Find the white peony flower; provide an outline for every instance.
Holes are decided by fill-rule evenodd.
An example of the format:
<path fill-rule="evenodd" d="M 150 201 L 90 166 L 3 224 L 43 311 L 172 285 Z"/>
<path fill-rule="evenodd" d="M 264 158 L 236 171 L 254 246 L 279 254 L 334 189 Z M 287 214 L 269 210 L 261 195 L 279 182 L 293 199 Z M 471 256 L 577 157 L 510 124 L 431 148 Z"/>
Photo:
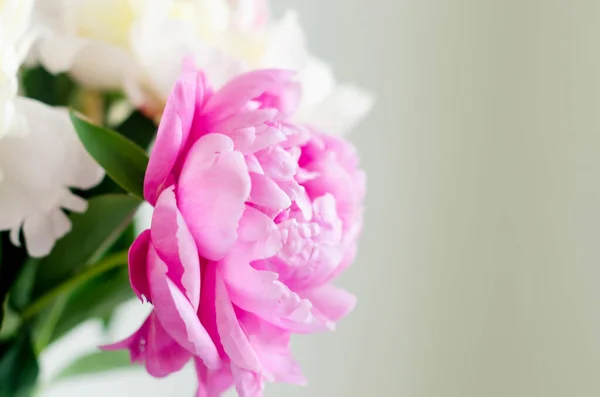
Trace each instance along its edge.
<path fill-rule="evenodd" d="M 47 255 L 56 241 L 70 230 L 70 221 L 61 209 L 83 212 L 86 208 L 86 201 L 70 193 L 69 187 L 88 189 L 102 180 L 103 172 L 88 155 L 79 140 L 65 110 L 55 109 L 39 102 L 18 96 L 18 70 L 31 41 L 31 32 L 28 28 L 33 0 L 0 0 L 0 138 L 0 218 L 0 230 L 10 230 L 12 243 L 19 245 L 19 235 L 22 228 L 29 255 L 36 257 Z"/>
<path fill-rule="evenodd" d="M 37 19 L 45 22 L 47 32 L 37 45 L 33 55 L 52 72 L 68 71 L 81 83 L 97 88 L 110 88 L 123 87 L 135 105 L 150 114 L 159 113 L 181 69 L 182 59 L 193 55 L 198 66 L 206 71 L 211 81 L 223 83 L 241 71 L 260 68 L 287 68 L 299 71 L 304 93 L 298 120 L 332 133 L 345 133 L 370 110 L 373 100 L 369 94 L 353 86 L 338 85 L 329 66 L 309 53 L 306 46 L 304 33 L 294 12 L 289 12 L 280 21 L 269 20 L 266 0 L 37 0 Z"/>
<path fill-rule="evenodd" d="M 18 89 L 18 69 L 30 45 L 32 36 L 27 31 L 33 1 L 5 0 L 0 0 L 0 138 L 9 133 L 19 133 L 24 122 L 17 113 L 12 99 L 16 96 Z"/>

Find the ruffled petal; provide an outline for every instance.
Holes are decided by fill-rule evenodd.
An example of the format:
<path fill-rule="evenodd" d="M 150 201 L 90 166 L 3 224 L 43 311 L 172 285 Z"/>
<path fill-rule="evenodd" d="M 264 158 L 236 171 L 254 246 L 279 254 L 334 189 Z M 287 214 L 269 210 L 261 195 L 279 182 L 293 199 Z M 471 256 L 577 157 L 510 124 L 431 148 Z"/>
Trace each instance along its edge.
<path fill-rule="evenodd" d="M 264 388 L 261 375 L 259 373 L 247 370 L 232 363 L 231 368 L 234 379 L 236 390 L 239 396 L 240 397 L 262 397 Z"/>
<path fill-rule="evenodd" d="M 273 109 L 257 109 L 255 110 L 250 110 L 237 113 L 217 123 L 213 128 L 212 132 L 227 134 L 231 131 L 234 131 L 238 129 L 250 127 L 255 127 L 266 122 L 274 119 L 277 114 L 277 110 Z"/>
<path fill-rule="evenodd" d="M 178 210 L 174 191 L 172 187 L 163 191 L 159 197 L 153 214 L 151 231 L 152 243 L 161 259 L 168 265 L 168 277 L 184 292 L 194 308 L 198 308 L 200 297 L 200 266 L 198 254 L 195 242 L 183 218 Z"/>
<path fill-rule="evenodd" d="M 131 361 L 144 364 L 149 374 L 155 377 L 163 377 L 180 370 L 191 358 L 191 354 L 180 346 L 165 330 L 157 318 L 155 312 L 152 312 L 147 319 L 135 333 L 122 341 L 110 345 L 100 346 L 104 350 L 113 350 L 130 349 Z"/>
<path fill-rule="evenodd" d="M 190 150 L 180 176 L 177 193 L 180 209 L 196 242 L 200 255 L 210 260 L 218 260 L 224 257 L 236 241 L 238 222 L 242 215 L 250 192 L 250 181 L 244 157 L 241 153 L 233 151 L 233 143 L 229 137 L 219 134 L 208 134 L 199 139 Z"/>
<path fill-rule="evenodd" d="M 129 250 L 128 256 L 129 276 L 131 286 L 137 297 L 143 302 L 144 298 L 149 302 L 152 302 L 152 298 L 150 294 L 150 289 L 148 284 L 147 263 L 147 255 L 149 248 L 151 234 L 150 230 L 144 230 L 136 239 Z"/>
<path fill-rule="evenodd" d="M 232 362 L 238 367 L 250 371 L 260 372 L 261 366 L 257 356 L 247 336 L 238 321 L 224 281 L 219 271 L 216 271 L 216 291 L 215 295 L 216 301 L 216 315 L 217 327 L 221 342 L 225 351 Z"/>
<path fill-rule="evenodd" d="M 279 281 L 276 273 L 254 269 L 250 264 L 248 253 L 241 248 L 233 252 L 221 262 L 221 269 L 232 301 L 237 306 L 287 330 L 302 333 L 322 331 L 327 329 L 325 324 L 312 315 L 312 304 L 307 300 L 300 297 Z"/>
<path fill-rule="evenodd" d="M 262 375 L 266 380 L 274 382 L 283 382 L 300 385 L 305 385 L 307 381 L 302 372 L 298 363 L 293 358 L 290 347 L 290 332 L 286 331 L 281 328 L 264 321 L 258 317 L 249 313 L 243 313 L 240 320 L 253 345 L 262 365 L 263 369 Z"/>
<path fill-rule="evenodd" d="M 328 284 L 317 288 L 303 291 L 299 294 L 303 297 L 310 300 L 313 305 L 317 316 L 325 319 L 330 322 L 334 323 L 344 317 L 353 310 L 356 304 L 356 297 L 348 292 L 344 290 Z"/>
<path fill-rule="evenodd" d="M 218 397 L 233 385 L 233 377 L 229 366 L 224 366 L 220 369 L 216 370 L 208 370 L 201 360 L 194 360 L 199 384 L 196 397 Z"/>
<path fill-rule="evenodd" d="M 252 185 L 250 196 L 248 200 L 251 203 L 261 206 L 267 207 L 277 211 L 277 212 L 289 207 L 291 203 L 290 197 L 270 178 L 264 175 L 255 173 L 250 173 L 250 177 Z"/>
<path fill-rule="evenodd" d="M 183 347 L 193 354 L 200 357 L 209 368 L 214 369 L 220 367 L 220 359 L 217 349 L 206 330 L 200 322 L 195 309 L 187 298 L 167 275 L 167 266 L 160 258 L 151 244 L 148 253 L 148 279 L 153 302 L 158 319 L 169 334 Z"/>
<path fill-rule="evenodd" d="M 277 181 L 280 180 L 289 180 L 293 178 L 297 171 L 298 167 L 297 161 L 293 158 L 289 152 L 280 147 L 276 146 L 274 147 L 270 147 L 255 154 L 256 157 L 261 164 L 266 175 Z"/>
<path fill-rule="evenodd" d="M 249 256 L 255 260 L 267 258 L 273 256 L 280 250 L 282 245 L 279 231 L 272 219 L 260 211 L 254 208 L 247 206 L 239 224 L 238 232 L 240 241 L 244 243 L 244 248 Z"/>
<path fill-rule="evenodd" d="M 246 104 L 266 92 L 277 91 L 282 84 L 284 85 L 295 77 L 295 72 L 283 70 L 271 69 L 266 69 L 262 70 L 257 70 L 243 74 L 231 80 L 221 89 L 215 93 L 206 105 L 205 112 L 217 120 L 222 120 L 238 112 Z"/>
<path fill-rule="evenodd" d="M 254 140 L 253 144 L 249 150 L 250 153 L 254 153 L 262 150 L 276 145 L 283 142 L 287 139 L 285 134 L 281 130 L 281 129 L 269 124 L 263 126 L 257 131 L 256 135 L 256 139 Z"/>
<path fill-rule="evenodd" d="M 146 172 L 144 183 L 144 196 L 153 206 L 163 189 L 169 185 L 168 177 L 177 162 L 178 157 L 188 138 L 194 115 L 196 98 L 198 87 L 196 73 L 186 72 L 176 83 L 164 110 Z"/>

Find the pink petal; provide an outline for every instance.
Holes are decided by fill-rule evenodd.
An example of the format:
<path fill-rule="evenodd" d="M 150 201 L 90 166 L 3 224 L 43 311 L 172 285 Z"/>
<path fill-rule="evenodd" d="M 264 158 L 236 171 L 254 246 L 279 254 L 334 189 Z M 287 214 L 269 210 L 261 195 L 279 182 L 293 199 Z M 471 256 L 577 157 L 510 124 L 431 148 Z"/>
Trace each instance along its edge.
<path fill-rule="evenodd" d="M 158 200 L 153 214 L 151 231 L 152 243 L 161 259 L 167 264 L 169 278 L 184 292 L 194 308 L 198 308 L 200 297 L 200 286 L 201 280 L 198 253 L 194 240 L 178 209 L 174 192 L 172 187 L 163 191 Z"/>
<path fill-rule="evenodd" d="M 225 135 L 229 136 L 233 140 L 234 144 L 235 150 L 244 153 L 248 153 L 254 142 L 256 138 L 256 129 L 253 127 L 248 127 L 246 128 L 242 128 L 235 130 L 231 131 Z"/>
<path fill-rule="evenodd" d="M 153 311 L 139 329 L 134 334 L 122 341 L 114 344 L 99 347 L 104 350 L 113 350 L 128 349 L 130 350 L 132 362 L 143 363 L 146 367 L 149 374 L 155 377 L 163 377 L 180 370 L 191 358 L 191 354 L 170 337 L 157 319 L 156 315 Z"/>
<path fill-rule="evenodd" d="M 250 196 L 248 201 L 251 203 L 276 210 L 278 212 L 291 206 L 291 201 L 289 196 L 270 178 L 264 175 L 255 173 L 250 173 L 250 177 L 252 186 Z"/>
<path fill-rule="evenodd" d="M 357 251 L 356 241 L 348 243 L 344 247 L 344 254 L 342 259 L 338 266 L 324 279 L 320 280 L 321 284 L 328 283 L 336 278 L 353 263 L 356 257 Z M 362 225 L 358 224 L 358 229 L 360 229 Z"/>
<path fill-rule="evenodd" d="M 265 125 L 258 127 L 251 126 L 228 131 L 223 133 L 231 138 L 234 142 L 235 150 L 247 155 L 249 155 L 277 144 L 284 141 L 286 137 L 279 129 Z"/>
<path fill-rule="evenodd" d="M 295 72 L 280 70 L 257 70 L 243 74 L 235 78 L 230 81 L 212 96 L 205 108 L 205 112 L 209 113 L 218 119 L 223 119 L 237 112 L 248 102 L 258 97 L 266 92 L 275 91 L 283 84 L 289 81 L 295 76 Z"/>
<path fill-rule="evenodd" d="M 272 126 L 267 126 L 264 130 L 257 132 L 255 141 L 250 151 L 253 153 L 276 145 L 284 141 L 285 141 L 286 137 L 281 130 Z"/>
<path fill-rule="evenodd" d="M 154 206 L 160 193 L 168 183 L 168 178 L 177 161 L 180 151 L 184 147 L 187 140 L 193 119 L 197 92 L 196 73 L 183 73 L 177 82 L 167 102 L 158 130 L 156 139 L 146 172 L 144 184 L 144 197 Z"/>
<path fill-rule="evenodd" d="M 151 298 L 147 275 L 147 255 L 150 239 L 150 230 L 144 230 L 136 239 L 130 248 L 128 255 L 129 276 L 131 286 L 138 298 L 143 302 L 145 297 L 147 301 L 151 302 Z"/>
<path fill-rule="evenodd" d="M 204 71 L 197 69 L 193 71 L 196 73 L 196 106 L 195 110 L 198 114 L 202 109 L 206 100 L 213 94 L 213 90 L 207 81 L 207 77 Z"/>
<path fill-rule="evenodd" d="M 217 327 L 222 344 L 225 351 L 233 363 L 242 368 L 252 371 L 260 372 L 261 366 L 255 352 L 246 335 L 239 323 L 237 318 L 226 287 L 221 274 L 217 270 L 216 277 L 216 315 Z"/>
<path fill-rule="evenodd" d="M 224 366 L 218 370 L 208 370 L 201 361 L 196 359 L 194 360 L 199 384 L 196 397 L 218 397 L 233 385 L 233 377 L 229 366 Z"/>
<path fill-rule="evenodd" d="M 281 127 L 282 131 L 286 134 L 287 138 L 286 142 L 282 143 L 282 146 L 286 148 L 298 148 L 304 146 L 311 138 L 313 134 L 311 130 L 303 125 L 299 125 L 293 124 L 286 122 L 282 122 Z"/>
<path fill-rule="evenodd" d="M 351 228 L 361 210 L 360 202 L 362 201 L 362 197 L 357 192 L 358 184 L 363 182 L 358 180 L 338 163 L 331 158 L 322 158 L 324 159 L 307 164 L 305 168 L 309 171 L 319 173 L 319 177 L 307 181 L 303 184 L 309 196 L 313 199 L 320 197 L 328 193 L 335 197 L 338 213 L 344 224 L 344 229 L 347 230 Z"/>
<path fill-rule="evenodd" d="M 154 206 L 158 197 L 168 183 L 169 176 L 177 160 L 179 154 L 179 150 L 183 144 L 183 128 L 181 119 L 176 113 L 164 113 L 161 122 L 149 161 L 144 181 L 144 198 Z"/>
<path fill-rule="evenodd" d="M 263 377 L 272 382 L 282 382 L 300 385 L 304 385 L 308 382 L 302 373 L 299 365 L 292 356 L 290 348 L 290 333 L 259 318 L 249 313 L 244 313 L 241 317 L 240 321 L 251 341 L 259 357 L 263 370 Z"/>
<path fill-rule="evenodd" d="M 248 252 L 243 251 L 243 247 L 232 253 L 221 262 L 221 270 L 226 283 L 232 302 L 239 307 L 285 329 L 296 332 L 303 333 L 322 331 L 326 329 L 326 325 L 312 315 L 312 304 L 307 299 L 302 299 L 283 284 L 277 280 L 277 274 L 269 271 L 256 270 L 250 265 Z"/>
<path fill-rule="evenodd" d="M 282 189 L 300 211 L 301 216 L 302 214 L 301 220 L 308 221 L 312 219 L 312 203 L 305 190 L 297 181 L 292 179 L 290 180 L 283 180 L 277 181 L 278 186 Z"/>
<path fill-rule="evenodd" d="M 276 181 L 281 180 L 289 180 L 293 178 L 298 168 L 298 164 L 288 152 L 280 147 L 270 147 L 255 154 L 263 169 L 265 174 L 269 176 Z"/>
<path fill-rule="evenodd" d="M 263 397 L 263 384 L 261 374 L 241 368 L 232 363 L 231 368 L 237 392 L 240 397 Z"/>
<path fill-rule="evenodd" d="M 217 369 L 220 365 L 220 358 L 217 350 L 209 335 L 200 322 L 194 307 L 183 293 L 167 275 L 167 266 L 160 258 L 151 244 L 148 253 L 148 279 L 154 302 L 155 311 L 160 322 L 167 332 L 183 347 L 193 354 L 202 358 L 208 368 Z"/>
<path fill-rule="evenodd" d="M 274 119 L 277 114 L 277 110 L 273 109 L 256 109 L 254 110 L 240 111 L 219 122 L 213 127 L 212 132 L 227 134 L 231 131 L 243 128 L 254 127 Z"/>
<path fill-rule="evenodd" d="M 245 207 L 245 202 L 250 192 L 250 181 L 244 157 L 241 153 L 233 151 L 233 142 L 229 137 L 219 134 L 209 134 L 200 138 L 192 147 L 185 162 L 179 181 L 177 195 L 181 212 L 196 241 L 200 255 L 210 260 L 218 260 L 224 257 L 236 241 L 238 222 L 242 215 Z"/>
<path fill-rule="evenodd" d="M 264 174 L 262 167 L 254 155 L 246 155 L 245 158 L 247 166 L 249 172 L 259 173 L 260 174 Z"/>
<path fill-rule="evenodd" d="M 279 230 L 271 218 L 254 208 L 247 206 L 240 221 L 238 230 L 239 240 L 247 243 L 248 254 L 255 260 L 268 258 L 274 255 L 280 250 L 282 245 Z"/>
<path fill-rule="evenodd" d="M 264 107 L 277 109 L 279 113 L 279 119 L 285 119 L 291 117 L 297 110 L 302 98 L 302 86 L 299 82 L 293 81 L 289 81 L 277 87 L 276 91 L 265 93 L 256 99 L 263 104 L 261 105 Z"/>
<path fill-rule="evenodd" d="M 227 357 L 220 340 L 217 326 L 216 313 L 216 274 L 218 263 L 212 262 L 207 262 L 202 269 L 203 275 L 200 304 L 200 307 L 198 311 L 198 316 L 201 322 L 213 340 L 222 359 L 227 361 Z"/>
<path fill-rule="evenodd" d="M 346 291 L 329 284 L 317 288 L 301 292 L 301 295 L 305 298 L 309 299 L 313 304 L 318 316 L 322 317 L 331 322 L 336 322 L 351 312 L 354 308 L 356 304 L 356 297 Z"/>

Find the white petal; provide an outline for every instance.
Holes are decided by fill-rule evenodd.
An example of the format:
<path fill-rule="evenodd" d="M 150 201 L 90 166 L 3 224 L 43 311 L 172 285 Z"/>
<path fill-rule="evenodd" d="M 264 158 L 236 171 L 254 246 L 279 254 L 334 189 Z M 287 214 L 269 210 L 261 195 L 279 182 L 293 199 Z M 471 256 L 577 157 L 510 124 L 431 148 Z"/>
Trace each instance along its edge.
<path fill-rule="evenodd" d="M 20 234 L 21 226 L 19 223 L 19 225 L 10 229 L 10 233 L 9 237 L 12 244 L 18 247 L 22 246 L 21 245 L 20 240 Z"/>
<path fill-rule="evenodd" d="M 19 225 L 23 225 L 26 246 L 30 255 L 39 256 L 47 254 L 57 240 L 70 230 L 70 222 L 60 208 L 66 208 L 77 211 L 85 210 L 87 204 L 69 191 L 69 187 L 90 188 L 99 182 L 103 176 L 103 171 L 89 156 L 78 139 L 65 110 L 53 108 L 30 99 L 17 98 L 15 104 L 19 114 L 25 118 L 28 124 L 28 134 L 24 136 L 10 135 L 0 140 L 0 168 L 4 173 L 4 178 L 0 183 L 0 230 L 11 230 L 12 237 L 18 238 Z"/>
<path fill-rule="evenodd" d="M 139 74 L 146 74 L 148 84 L 160 98 L 166 99 L 182 69 L 183 61 L 185 57 L 194 53 L 197 45 L 192 28 L 176 21 L 170 21 L 165 19 L 150 25 L 141 22 L 132 29 L 132 43 L 134 54 L 140 70 Z"/>
<path fill-rule="evenodd" d="M 70 70 L 74 63 L 76 55 L 86 45 L 87 41 L 60 34 L 55 34 L 49 38 L 45 38 L 35 45 L 40 61 L 49 72 L 56 74 Z"/>
<path fill-rule="evenodd" d="M 306 41 L 304 32 L 300 24 L 296 13 L 289 10 L 281 20 L 271 25 L 269 31 L 269 38 L 266 50 L 262 60 L 264 66 L 301 71 L 307 66 L 308 56 L 308 52 L 306 46 Z"/>
<path fill-rule="evenodd" d="M 237 29 L 244 30 L 250 30 L 259 27 L 268 20 L 269 12 L 268 4 L 267 0 L 234 0 L 229 2 L 232 4 L 232 22 Z"/>
<path fill-rule="evenodd" d="M 122 86 L 126 71 L 134 66 L 134 61 L 130 54 L 124 50 L 101 43 L 94 42 L 81 48 L 77 53 L 71 69 L 71 76 L 78 82 L 88 87 L 103 90 L 109 90 L 118 89 Z"/>
<path fill-rule="evenodd" d="M 32 60 L 39 62 L 51 72 L 56 73 L 69 71 L 78 82 L 88 87 L 107 90 L 121 88 L 125 74 L 124 71 L 133 66 L 133 59 L 128 51 L 129 31 L 136 14 L 129 2 L 118 0 L 38 0 L 34 13 L 34 19 L 41 32 L 41 38 L 35 46 L 31 56 Z"/>
<path fill-rule="evenodd" d="M 81 213 L 86 211 L 88 206 L 87 201 L 67 190 L 67 193 L 61 201 L 61 207 L 72 211 Z"/>
<path fill-rule="evenodd" d="M 312 56 L 308 60 L 305 68 L 301 72 L 299 77 L 303 88 L 302 102 L 300 106 L 300 111 L 307 108 L 320 104 L 325 98 L 329 96 L 335 87 L 335 79 L 331 66 L 322 60 Z"/>
<path fill-rule="evenodd" d="M 28 254 L 34 257 L 42 257 L 49 254 L 56 240 L 65 235 L 71 229 L 71 224 L 69 220 L 63 212 L 57 209 L 47 213 L 41 213 L 28 216 L 25 220 L 23 227 L 23 231 L 26 242 Z"/>
<path fill-rule="evenodd" d="M 59 239 L 66 235 L 71 229 L 71 223 L 69 219 L 63 211 L 57 210 L 50 215 L 52 224 L 52 228 L 55 239 Z"/>
<path fill-rule="evenodd" d="M 30 134 L 19 148 L 26 152 L 29 165 L 25 170 L 29 178 L 34 178 L 36 182 L 32 186 L 52 186 L 58 184 L 65 186 L 83 189 L 88 189 L 99 183 L 104 175 L 103 171 L 89 155 L 78 138 L 73 126 L 65 109 L 52 108 L 40 102 L 25 98 L 18 98 L 16 102 L 17 110 L 24 116 L 27 121 Z M 43 174 L 38 170 L 44 170 Z"/>
<path fill-rule="evenodd" d="M 320 103 L 310 107 L 302 109 L 296 116 L 296 121 L 311 125 L 326 133 L 341 135 L 348 133 L 359 121 L 367 115 L 372 108 L 374 103 L 374 99 L 372 95 L 355 86 L 347 85 L 339 85 Z"/>

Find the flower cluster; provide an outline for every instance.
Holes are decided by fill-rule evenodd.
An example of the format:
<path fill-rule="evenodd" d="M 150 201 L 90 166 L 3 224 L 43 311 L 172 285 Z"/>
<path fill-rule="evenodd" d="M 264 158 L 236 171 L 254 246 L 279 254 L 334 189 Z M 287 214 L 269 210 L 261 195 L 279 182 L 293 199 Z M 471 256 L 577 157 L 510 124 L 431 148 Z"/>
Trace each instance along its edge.
<path fill-rule="evenodd" d="M 163 378 L 193 361 L 199 378 L 198 397 L 216 397 L 234 385 L 240 396 L 261 397 L 264 382 L 306 383 L 290 351 L 290 336 L 331 330 L 355 306 L 355 297 L 331 283 L 353 261 L 362 224 L 365 178 L 353 146 L 341 137 L 371 109 L 372 97 L 353 85 L 336 83 L 330 67 L 309 52 L 295 12 L 287 12 L 280 20 L 272 17 L 266 0 L 0 0 L 0 244 L 0 336 L 0 395 L 29 395 L 36 386 L 39 352 L 74 327 L 92 318 L 109 318 L 118 304 L 131 297 L 124 264 L 128 258 L 130 284 L 139 298 L 153 304 L 152 313 L 133 335 L 104 349 L 129 349 L 133 361 L 144 364 L 149 374 Z M 132 224 L 135 212 L 144 201 L 152 207 L 148 229 L 138 234 Z"/>
<path fill-rule="evenodd" d="M 233 384 L 241 396 L 261 396 L 264 380 L 302 384 L 306 381 L 289 351 L 289 335 L 310 333 L 333 329 L 336 322 L 354 307 L 354 296 L 329 284 L 354 258 L 357 238 L 362 224 L 362 202 L 365 191 L 365 179 L 352 146 L 342 139 L 290 122 L 300 102 L 300 89 L 293 72 L 278 70 L 260 70 L 242 74 L 214 92 L 203 73 L 188 65 L 178 81 L 166 105 L 145 178 L 144 195 L 154 207 L 151 227 L 137 238 L 129 253 L 130 280 L 136 294 L 152 303 L 154 310 L 138 331 L 126 340 L 104 348 L 111 349 L 129 348 L 134 361 L 144 363 L 150 374 L 160 377 L 181 369 L 184 364 L 193 359 L 197 369 L 199 384 L 198 396 L 217 396 Z"/>

